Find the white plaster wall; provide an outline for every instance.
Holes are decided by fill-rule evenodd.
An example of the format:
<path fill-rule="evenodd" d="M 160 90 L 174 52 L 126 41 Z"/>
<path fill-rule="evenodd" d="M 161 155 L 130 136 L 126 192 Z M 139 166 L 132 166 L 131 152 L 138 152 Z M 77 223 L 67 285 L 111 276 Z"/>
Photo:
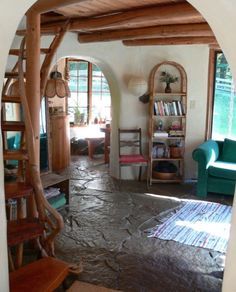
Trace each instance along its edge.
<path fill-rule="evenodd" d="M 236 40 L 234 32 L 234 28 L 236 27 L 236 17 L 235 0 L 210 0 L 206 1 L 202 0 L 187 0 L 191 3 L 203 14 L 212 27 L 221 46 L 230 64 L 234 77 L 236 77 L 236 56 L 235 52 L 236 46 Z M 0 5 L 0 44 L 1 49 L 0 68 L 0 80 L 2 80 L 7 58 L 7 53 L 14 36 L 14 32 L 23 14 L 32 3 L 36 2 L 33 0 L 23 0 L 19 1 L 15 0 L 1 0 Z M 0 262 L 1 266 L 0 281 L 0 291 L 8 291 L 7 263 L 6 242 L 5 206 L 4 203 L 3 178 L 3 170 L 0 174 L 0 226 L 1 230 L 0 243 Z M 236 291 L 236 282 L 234 279 L 236 271 L 236 249 L 235 245 L 236 225 L 235 206 L 232 224 L 231 234 L 227 256 L 223 290 L 227 292 Z M 120 97 L 120 92 L 115 85 L 117 81 L 119 85 L 124 85 L 121 79 L 115 77 L 115 70 L 114 73 L 110 79 L 110 84 L 114 88 L 113 92 L 117 98 L 117 101 Z M 189 77 L 189 69 L 186 68 L 184 63 L 182 63 L 179 55 L 180 51 L 177 49 L 176 54 L 178 60 L 175 60 L 184 66 Z M 159 54 L 157 49 L 152 51 L 156 59 L 157 57 L 155 64 L 159 62 L 158 58 Z M 190 115 L 195 122 L 191 128 L 197 126 L 197 120 L 189 110 L 188 115 Z M 115 54 L 113 60 L 119 65 L 119 61 L 114 58 L 122 58 L 122 55 Z M 3 169 L 2 156 L 0 159 L 0 169 Z M 78 43 L 76 55 L 79 54 L 80 46 Z M 202 109 L 201 104 L 198 102 L 196 108 Z M 125 112 L 121 102 L 122 117 Z M 104 50 L 103 54 L 110 54 L 109 50 Z M 116 118 L 116 128 L 118 125 L 120 119 Z M 116 101 L 114 105 L 118 107 L 120 102 Z M 148 62 L 149 69 L 153 66 Z M 197 94 L 197 93 L 192 96 L 194 100 Z M 170 60 L 171 55 L 167 55 L 168 59 Z M 149 60 L 149 56 L 146 57 L 145 61 Z M 2 145 L 0 140 L 0 147 L 2 150 Z M 111 72 L 109 67 L 107 72 Z M 142 111 L 140 106 L 137 107 Z M 97 47 L 94 48 L 97 52 Z M 199 139 L 201 139 L 201 134 Z"/>
<path fill-rule="evenodd" d="M 133 95 L 128 89 L 128 82 L 131 76 L 142 76 L 148 81 L 149 75 L 151 70 L 156 64 L 166 60 L 174 61 L 181 64 L 186 69 L 188 80 L 188 99 L 187 122 L 186 152 L 185 155 L 185 175 L 186 179 L 196 178 L 196 166 L 191 157 L 192 149 L 204 140 L 207 94 L 208 62 L 209 51 L 208 47 L 203 45 L 193 46 L 159 46 L 137 47 L 124 47 L 121 42 L 82 44 L 78 43 L 76 34 L 68 33 L 59 49 L 57 54 L 58 58 L 69 56 L 82 58 L 91 60 L 100 66 L 107 78 L 111 89 L 113 113 L 112 114 L 112 134 L 111 173 L 114 177 L 118 175 L 117 159 L 118 159 L 117 127 L 142 127 L 144 148 L 147 153 L 148 138 L 147 140 L 148 117 L 148 105 L 143 104 L 138 100 L 138 96 Z M 127 169 L 121 173 L 131 180 L 133 177 L 132 169 Z M 195 107 L 190 107 L 191 101 L 194 101 Z M 47 38 L 44 43 L 48 42 Z"/>

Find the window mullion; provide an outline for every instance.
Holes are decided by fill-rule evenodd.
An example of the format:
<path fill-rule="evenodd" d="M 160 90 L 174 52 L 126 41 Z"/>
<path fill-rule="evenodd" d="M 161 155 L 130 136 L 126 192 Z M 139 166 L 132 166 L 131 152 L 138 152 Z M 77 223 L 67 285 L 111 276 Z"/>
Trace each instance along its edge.
<path fill-rule="evenodd" d="M 92 122 L 92 63 L 89 62 L 88 65 L 88 123 L 91 124 Z"/>

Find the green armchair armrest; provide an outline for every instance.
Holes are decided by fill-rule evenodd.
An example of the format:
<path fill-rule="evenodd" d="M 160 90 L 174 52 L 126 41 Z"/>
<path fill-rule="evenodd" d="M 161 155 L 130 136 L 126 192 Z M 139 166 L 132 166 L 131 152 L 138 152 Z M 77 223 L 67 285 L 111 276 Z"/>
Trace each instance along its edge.
<path fill-rule="evenodd" d="M 208 140 L 200 145 L 193 151 L 192 156 L 194 160 L 198 162 L 198 177 L 197 192 L 197 196 L 204 197 L 208 196 L 207 195 L 207 190 L 208 168 L 211 164 L 212 163 L 218 159 L 220 151 L 218 142 L 217 142 L 213 140 Z"/>

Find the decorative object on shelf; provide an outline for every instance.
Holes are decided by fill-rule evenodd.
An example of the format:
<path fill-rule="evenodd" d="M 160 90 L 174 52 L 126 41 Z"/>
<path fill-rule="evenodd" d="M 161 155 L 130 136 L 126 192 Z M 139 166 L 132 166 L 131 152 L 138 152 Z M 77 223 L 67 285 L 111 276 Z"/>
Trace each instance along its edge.
<path fill-rule="evenodd" d="M 175 145 L 171 145 L 169 146 L 170 154 L 170 158 L 180 158 L 182 157 L 183 147 Z"/>
<path fill-rule="evenodd" d="M 176 176 L 177 168 L 174 164 L 168 161 L 161 161 L 157 163 L 156 166 L 153 167 L 153 178 L 167 180 L 172 179 Z"/>
<path fill-rule="evenodd" d="M 177 82 L 179 78 L 165 71 L 162 71 L 160 76 L 160 80 L 161 82 L 165 82 L 166 84 L 165 93 L 171 93 L 172 91 L 170 85 L 172 83 L 173 83 Z"/>
<path fill-rule="evenodd" d="M 149 111 L 150 114 L 149 119 L 149 150 L 150 171 L 149 175 L 150 185 L 153 183 L 180 183 L 184 178 L 184 158 L 185 144 L 186 122 L 187 89 L 187 78 L 185 70 L 180 64 L 174 62 L 166 61 L 156 65 L 153 69 L 152 69 L 149 82 L 150 86 L 149 90 L 150 94 Z M 164 89 L 161 82 L 168 84 L 177 82 L 180 81 L 176 84 L 174 93 L 164 93 Z M 164 171 L 161 169 L 163 161 L 174 165 L 174 171 L 168 170 Z M 172 72 L 176 72 L 176 76 L 172 75 L 164 70 L 168 67 Z M 156 168 L 158 164 L 159 169 Z"/>
<path fill-rule="evenodd" d="M 148 86 L 147 81 L 142 77 L 134 76 L 129 80 L 128 85 L 128 89 L 132 94 L 136 96 L 140 96 L 147 92 Z"/>
<path fill-rule="evenodd" d="M 150 94 L 148 93 L 146 93 L 142 95 L 139 97 L 139 100 L 145 104 L 149 102 L 150 98 Z"/>

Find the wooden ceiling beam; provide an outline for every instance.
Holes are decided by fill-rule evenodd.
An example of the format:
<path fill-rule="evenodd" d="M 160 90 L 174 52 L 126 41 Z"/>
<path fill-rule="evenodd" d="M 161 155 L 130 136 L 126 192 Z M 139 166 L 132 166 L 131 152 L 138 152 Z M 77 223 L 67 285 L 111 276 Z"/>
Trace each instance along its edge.
<path fill-rule="evenodd" d="M 188 3 L 178 3 L 169 5 L 165 5 L 152 7 L 133 10 L 121 13 L 98 17 L 95 17 L 87 19 L 72 19 L 71 23 L 70 30 L 74 31 L 79 30 L 85 30 L 92 31 L 90 30 L 109 29 L 120 28 L 122 25 L 122 28 L 129 28 L 136 27 L 142 25 L 147 26 L 147 23 L 149 26 L 158 25 L 180 24 L 187 23 L 197 23 L 205 21 L 201 14 Z"/>
<path fill-rule="evenodd" d="M 206 44 L 217 44 L 215 37 L 174 37 L 172 38 L 156 38 L 146 39 L 128 40 L 124 40 L 123 43 L 126 46 L 142 46 L 161 45 L 187 45 Z"/>
<path fill-rule="evenodd" d="M 107 15 L 88 18 L 72 18 L 70 21 L 69 31 L 82 31 L 86 32 L 91 31 L 97 31 L 103 29 L 126 29 L 135 28 L 143 26 L 155 26 L 175 24 L 198 23 L 206 22 L 205 21 L 201 14 L 185 1 L 184 3 L 174 3 L 170 5 L 159 5 L 154 7 L 134 9 L 124 12 Z M 41 24 L 41 33 L 55 33 L 59 27 L 64 26 L 65 20 L 50 22 L 52 23 Z M 61 1 L 57 0 L 42 0 L 38 3 L 44 3 L 48 7 L 52 4 L 51 6 L 58 4 L 59 2 L 64 5 L 70 4 L 70 0 Z M 25 31 L 18 31 L 17 34 L 21 35 L 25 34 Z M 38 8 L 42 6 L 37 6 L 39 11 L 42 11 Z M 72 2 L 76 0 L 71 0 Z"/>
<path fill-rule="evenodd" d="M 40 13 L 45 13 L 51 11 L 52 11 L 61 7 L 72 5 L 77 3 L 87 1 L 85 0 L 48 0 L 38 0 L 30 9 L 34 10 L 37 13 L 42 14 Z"/>
<path fill-rule="evenodd" d="M 89 33 L 78 33 L 78 39 L 80 43 L 101 42 L 106 41 L 125 40 L 132 39 L 145 38 L 160 37 L 158 38 L 167 37 L 188 37 L 186 36 L 198 37 L 202 36 L 206 37 L 210 37 L 214 36 L 213 32 L 207 23 L 203 23 L 199 24 L 181 24 L 173 25 L 157 26 L 140 28 L 121 30 L 116 30 L 104 31 Z"/>

